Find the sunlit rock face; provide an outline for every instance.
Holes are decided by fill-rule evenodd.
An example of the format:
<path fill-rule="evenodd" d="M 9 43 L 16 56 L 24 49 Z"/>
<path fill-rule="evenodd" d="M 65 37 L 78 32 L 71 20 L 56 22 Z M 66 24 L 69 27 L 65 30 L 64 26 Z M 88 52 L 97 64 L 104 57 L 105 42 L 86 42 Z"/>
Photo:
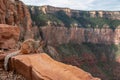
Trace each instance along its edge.
<path fill-rule="evenodd" d="M 89 15 L 89 17 L 94 17 L 92 18 L 98 17 L 112 19 L 116 20 L 120 20 L 120 11 L 101 11 L 103 10 L 99 11 L 87 11 L 75 10 L 68 8 L 52 7 L 54 6 L 44 5 L 46 6 L 43 6 L 37 7 L 38 9 L 39 10 L 43 12 L 45 14 L 52 14 L 57 12 L 58 11 L 63 11 L 69 16 L 78 16 L 76 17 L 84 16 L 85 13 Z M 36 9 L 36 7 L 33 6 L 32 6 L 30 8 L 29 6 L 30 12 L 31 10 L 33 14 L 34 13 Z"/>
<path fill-rule="evenodd" d="M 12 26 L 4 24 L 0 24 L 0 48 L 3 49 L 10 49 L 15 48 L 17 42 L 18 42 L 20 34 L 20 30 L 19 27 L 15 26 Z"/>
<path fill-rule="evenodd" d="M 120 12 L 118 11 L 89 11 L 90 17 L 95 17 L 108 18 L 109 19 L 120 20 Z"/>
<path fill-rule="evenodd" d="M 120 42 L 120 33 L 119 35 L 120 29 L 115 29 L 114 31 L 111 29 L 108 28 L 104 29 L 106 28 L 101 29 L 95 28 L 97 29 L 89 28 L 70 28 L 70 29 L 63 27 L 42 27 L 42 31 L 44 38 L 48 43 L 49 44 L 53 45 L 62 44 L 73 42 L 71 43 L 77 43 L 79 44 L 83 42 L 97 43 L 110 44 L 119 44 Z"/>
<path fill-rule="evenodd" d="M 30 27 L 31 25 L 31 20 L 29 12 L 27 8 L 21 1 L 17 0 L 1 0 L 0 3 L 0 17 L 1 15 L 0 22 L 2 24 L 16 25 Z"/>
<path fill-rule="evenodd" d="M 12 64 L 10 66 L 12 69 L 21 74 L 25 76 L 24 77 L 28 80 L 101 80 L 101 79 L 93 77 L 92 75 L 86 72 L 81 69 L 74 66 L 65 64 L 54 60 L 46 54 L 45 53 L 41 53 L 41 54 L 23 55 L 19 55 L 15 57 L 12 58 L 11 61 Z M 24 72 L 25 71 L 27 72 Z"/>
<path fill-rule="evenodd" d="M 26 30 L 28 33 L 31 29 L 32 24 L 30 23 L 32 23 L 29 12 L 27 8 L 21 1 L 17 0 L 0 0 L 0 24 L 3 24 L 14 25 L 12 26 L 17 25 L 19 28 L 20 26 L 21 32 L 21 38 L 26 34 Z"/>

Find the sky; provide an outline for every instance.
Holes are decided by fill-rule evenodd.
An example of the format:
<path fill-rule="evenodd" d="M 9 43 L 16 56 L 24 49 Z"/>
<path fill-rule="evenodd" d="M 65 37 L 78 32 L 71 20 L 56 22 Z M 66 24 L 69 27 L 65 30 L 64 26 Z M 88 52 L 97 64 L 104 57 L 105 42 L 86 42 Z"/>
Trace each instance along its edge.
<path fill-rule="evenodd" d="M 65 7 L 73 9 L 82 10 L 105 10 L 116 11 L 120 11 L 120 0 L 20 0 L 23 1 L 25 4 L 30 5 L 37 5 L 35 6 L 49 5 L 57 7 Z"/>

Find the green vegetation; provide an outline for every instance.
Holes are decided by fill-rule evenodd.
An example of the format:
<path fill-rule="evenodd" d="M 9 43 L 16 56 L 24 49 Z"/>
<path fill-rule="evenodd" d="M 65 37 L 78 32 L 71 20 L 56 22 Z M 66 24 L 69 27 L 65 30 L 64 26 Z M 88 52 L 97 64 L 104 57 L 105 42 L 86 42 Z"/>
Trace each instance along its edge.
<path fill-rule="evenodd" d="M 100 57 L 100 55 L 101 57 L 103 52 L 106 56 L 107 56 L 108 60 L 112 60 L 108 58 L 110 58 L 111 57 L 109 56 L 114 54 L 113 59 L 115 58 L 116 53 L 118 50 L 118 49 L 117 45 L 110 44 L 112 45 L 98 44 L 87 43 L 77 44 L 70 43 L 66 44 L 63 44 L 58 46 L 57 48 L 60 54 L 61 52 L 63 55 L 64 56 L 74 55 L 81 56 L 82 53 L 87 53 L 94 54 L 98 59 L 99 61 Z"/>
<path fill-rule="evenodd" d="M 84 70 L 91 73 L 94 76 L 100 77 L 100 73 L 105 75 L 108 79 L 106 80 L 113 80 L 115 76 L 113 76 L 113 72 L 112 71 L 114 68 L 115 64 L 117 64 L 115 60 L 118 55 L 120 55 L 120 44 L 119 46 L 111 44 L 111 45 L 100 44 L 84 43 L 80 44 L 68 43 L 69 44 L 64 44 L 60 45 L 56 48 L 59 53 L 62 57 L 64 59 L 68 59 L 66 58 L 70 59 L 69 57 L 73 56 L 77 56 L 79 59 L 77 60 L 83 60 L 87 58 L 83 57 L 83 54 L 87 54 L 85 53 L 89 54 L 94 55 L 96 60 L 95 59 L 95 63 L 91 65 L 92 64 L 90 64 L 85 61 L 83 62 L 85 63 L 81 63 L 83 64 L 78 67 L 80 67 Z M 93 70 L 94 68 L 98 70 L 99 72 L 97 73 L 96 71 L 95 73 L 90 70 Z M 106 61 L 105 62 L 100 60 L 105 58 L 101 58 L 104 56 L 106 57 Z M 74 64 L 74 62 L 78 62 L 77 61 L 73 61 L 73 66 Z M 72 65 L 72 60 L 71 63 Z M 94 60 L 94 57 L 93 58 Z"/>
<path fill-rule="evenodd" d="M 71 17 L 70 17 L 63 11 L 59 11 L 55 13 L 54 16 L 58 19 L 62 21 L 66 27 L 71 27 L 73 25 L 71 24 L 77 23 L 77 21 Z"/>
<path fill-rule="evenodd" d="M 44 26 L 48 25 L 47 23 L 49 20 L 51 24 L 57 26 L 64 26 L 69 28 L 74 26 L 88 28 L 102 28 L 106 26 L 114 30 L 114 29 L 120 25 L 120 20 L 114 20 L 106 18 L 100 18 L 97 14 L 95 15 L 98 16 L 93 18 L 89 16 L 91 15 L 86 11 L 82 11 L 78 14 L 80 14 L 80 16 L 77 16 L 76 12 L 75 14 L 74 12 L 72 16 L 68 16 L 64 11 L 58 11 L 54 13 L 49 13 L 45 14 L 41 11 L 39 9 L 36 5 L 35 7 L 34 12 L 30 10 L 31 16 L 32 19 L 37 26 Z"/>
<path fill-rule="evenodd" d="M 116 56 L 117 57 L 115 58 L 120 57 L 120 45 L 117 45 L 117 50 L 115 54 Z"/>
<path fill-rule="evenodd" d="M 114 29 L 118 26 L 120 25 L 120 20 L 114 20 L 105 18 L 95 17 L 97 18 L 85 17 L 74 17 L 74 19 L 75 19 L 83 26 L 81 27 L 90 28 L 88 27 L 97 28 L 102 28 L 105 26 L 103 25 L 108 25 L 109 28 Z"/>
<path fill-rule="evenodd" d="M 32 20 L 34 21 L 32 22 L 38 26 L 45 26 L 49 24 L 47 24 L 49 20 L 52 24 L 58 25 L 62 24 L 61 20 L 57 19 L 53 14 L 44 14 L 42 11 L 41 12 L 37 6 L 35 7 L 33 8 L 35 8 L 34 13 L 30 10 Z"/>

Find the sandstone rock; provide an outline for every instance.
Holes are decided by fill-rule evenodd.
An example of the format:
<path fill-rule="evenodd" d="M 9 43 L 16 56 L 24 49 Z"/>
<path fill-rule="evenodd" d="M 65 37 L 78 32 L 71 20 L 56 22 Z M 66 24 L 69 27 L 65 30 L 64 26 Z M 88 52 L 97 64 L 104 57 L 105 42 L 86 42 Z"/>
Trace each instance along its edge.
<path fill-rule="evenodd" d="M 112 19 L 116 20 L 114 19 L 120 20 L 120 12 L 118 11 L 113 11 L 115 12 L 111 11 L 89 11 L 90 17 L 100 17 L 105 18 Z"/>
<path fill-rule="evenodd" d="M 23 75 L 29 80 L 100 80 L 100 79 L 92 77 L 90 74 L 74 66 L 64 64 L 60 62 L 58 62 L 49 57 L 47 54 L 42 53 L 40 54 L 24 55 L 20 55 L 12 58 L 11 60 L 12 64 L 11 65 L 13 70 L 14 70 L 19 73 Z"/>
<path fill-rule="evenodd" d="M 16 44 L 18 41 L 20 33 L 19 27 L 15 26 L 6 25 L 4 24 L 0 24 L 0 48 L 3 49 L 9 49 L 14 48 Z"/>
<path fill-rule="evenodd" d="M 21 1 L 17 0 L 0 0 L 0 24 L 3 24 L 14 25 L 12 26 L 17 25 L 18 27 L 22 27 L 24 30 L 24 32 L 21 31 L 21 35 L 24 34 L 22 35 L 26 35 L 26 30 L 27 31 L 31 31 L 32 23 L 31 18 L 29 12 L 27 8 Z M 31 37 L 32 36 L 28 35 L 27 36 Z M 24 36 L 21 36 L 22 39 Z"/>
<path fill-rule="evenodd" d="M 116 29 L 114 32 L 112 29 L 106 28 L 101 29 L 95 28 L 96 29 L 90 28 L 70 28 L 70 29 L 63 27 L 52 27 L 48 26 L 50 27 L 42 27 L 41 30 L 42 28 L 42 33 L 44 38 L 47 42 L 50 45 L 54 45 L 63 44 L 70 43 L 70 42 L 79 44 L 83 42 L 93 43 L 96 44 L 96 43 L 100 44 L 104 43 L 102 44 L 119 44 L 120 42 L 120 29 Z"/>
<path fill-rule="evenodd" d="M 67 8 L 59 8 L 47 5 L 43 6 L 37 8 L 40 8 L 37 10 L 41 10 L 44 14 L 50 13 L 54 13 L 58 11 L 63 11 L 69 16 L 71 16 L 71 9 Z M 28 8 L 33 12 L 31 13 L 34 13 L 35 9 L 35 7 L 33 6 Z"/>
<path fill-rule="evenodd" d="M 0 54 L 0 61 L 3 61 L 6 55 L 7 54 Z"/>
<path fill-rule="evenodd" d="M 98 17 L 112 19 L 117 20 L 115 19 L 120 20 L 120 12 L 118 11 L 87 11 L 75 10 L 67 8 L 54 7 L 52 6 L 46 5 L 44 6 L 37 7 L 33 6 L 30 6 L 29 8 L 32 13 L 34 13 L 36 8 L 39 8 L 37 9 L 41 11 L 45 14 L 50 14 L 48 13 L 52 14 L 56 13 L 58 11 L 64 11 L 67 15 L 71 17 L 71 16 L 75 16 L 78 17 L 83 16 L 84 13 L 86 16 L 85 12 L 89 15 L 91 15 L 89 16 L 94 18 Z"/>

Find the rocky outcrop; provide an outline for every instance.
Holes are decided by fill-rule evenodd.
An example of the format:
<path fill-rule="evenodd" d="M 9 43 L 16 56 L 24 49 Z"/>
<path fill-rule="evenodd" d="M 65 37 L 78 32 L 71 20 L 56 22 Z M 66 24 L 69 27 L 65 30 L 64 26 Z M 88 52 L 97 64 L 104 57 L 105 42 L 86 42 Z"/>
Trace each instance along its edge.
<path fill-rule="evenodd" d="M 17 42 L 18 42 L 20 34 L 20 30 L 19 27 L 15 26 L 6 25 L 4 24 L 0 24 L 0 48 L 3 49 L 11 49 L 15 47 Z"/>
<path fill-rule="evenodd" d="M 74 66 L 64 64 L 60 62 L 58 62 L 49 57 L 47 54 L 42 53 L 40 54 L 24 55 L 20 55 L 12 58 L 11 60 L 11 64 L 12 68 L 10 69 L 14 70 L 23 75 L 29 80 L 100 80 L 100 79 L 92 77 L 90 74 Z M 24 72 L 25 71 L 27 72 Z"/>
<path fill-rule="evenodd" d="M 110 44 L 119 44 L 120 42 L 120 29 L 115 29 L 114 31 L 111 29 L 107 28 L 97 29 L 99 28 L 92 29 L 94 28 L 70 28 L 70 29 L 63 27 L 42 27 L 41 30 L 42 28 L 42 33 L 44 38 L 48 43 L 49 44 L 51 45 L 64 44 L 72 42 L 73 43 L 77 43 L 79 44 L 83 42 L 93 43 L 97 43 Z"/>
<path fill-rule="evenodd" d="M 69 8 L 62 8 L 49 6 L 45 5 L 47 6 L 41 6 L 40 9 L 40 11 L 41 9 L 44 14 L 50 13 L 54 13 L 58 11 L 63 11 L 69 16 L 71 16 L 71 9 Z M 32 8 L 34 8 L 33 6 Z"/>
<path fill-rule="evenodd" d="M 0 24 L 16 25 L 19 27 L 20 27 L 21 31 L 21 38 L 25 37 L 23 36 L 25 35 L 29 36 L 31 35 L 27 35 L 31 30 L 32 23 L 31 25 L 32 22 L 31 19 L 29 12 L 27 8 L 21 1 L 17 0 L 0 0 Z"/>
<path fill-rule="evenodd" d="M 120 11 L 89 11 L 90 17 L 98 17 L 111 19 L 116 20 L 120 20 Z"/>
<path fill-rule="evenodd" d="M 1 18 L 0 19 L 0 23 L 3 24 L 16 25 L 28 28 L 31 27 L 31 20 L 29 12 L 27 8 L 21 1 L 17 0 L 1 0 L 0 3 L 0 14 Z"/>
<path fill-rule="evenodd" d="M 71 9 L 69 8 L 63 8 L 55 7 L 46 5 L 44 6 L 36 7 L 32 6 L 28 6 L 28 7 L 32 13 L 33 15 L 35 12 L 36 8 L 40 11 L 41 11 L 45 14 L 52 13 L 52 14 L 58 11 L 63 11 L 69 16 L 71 16 Z"/>

